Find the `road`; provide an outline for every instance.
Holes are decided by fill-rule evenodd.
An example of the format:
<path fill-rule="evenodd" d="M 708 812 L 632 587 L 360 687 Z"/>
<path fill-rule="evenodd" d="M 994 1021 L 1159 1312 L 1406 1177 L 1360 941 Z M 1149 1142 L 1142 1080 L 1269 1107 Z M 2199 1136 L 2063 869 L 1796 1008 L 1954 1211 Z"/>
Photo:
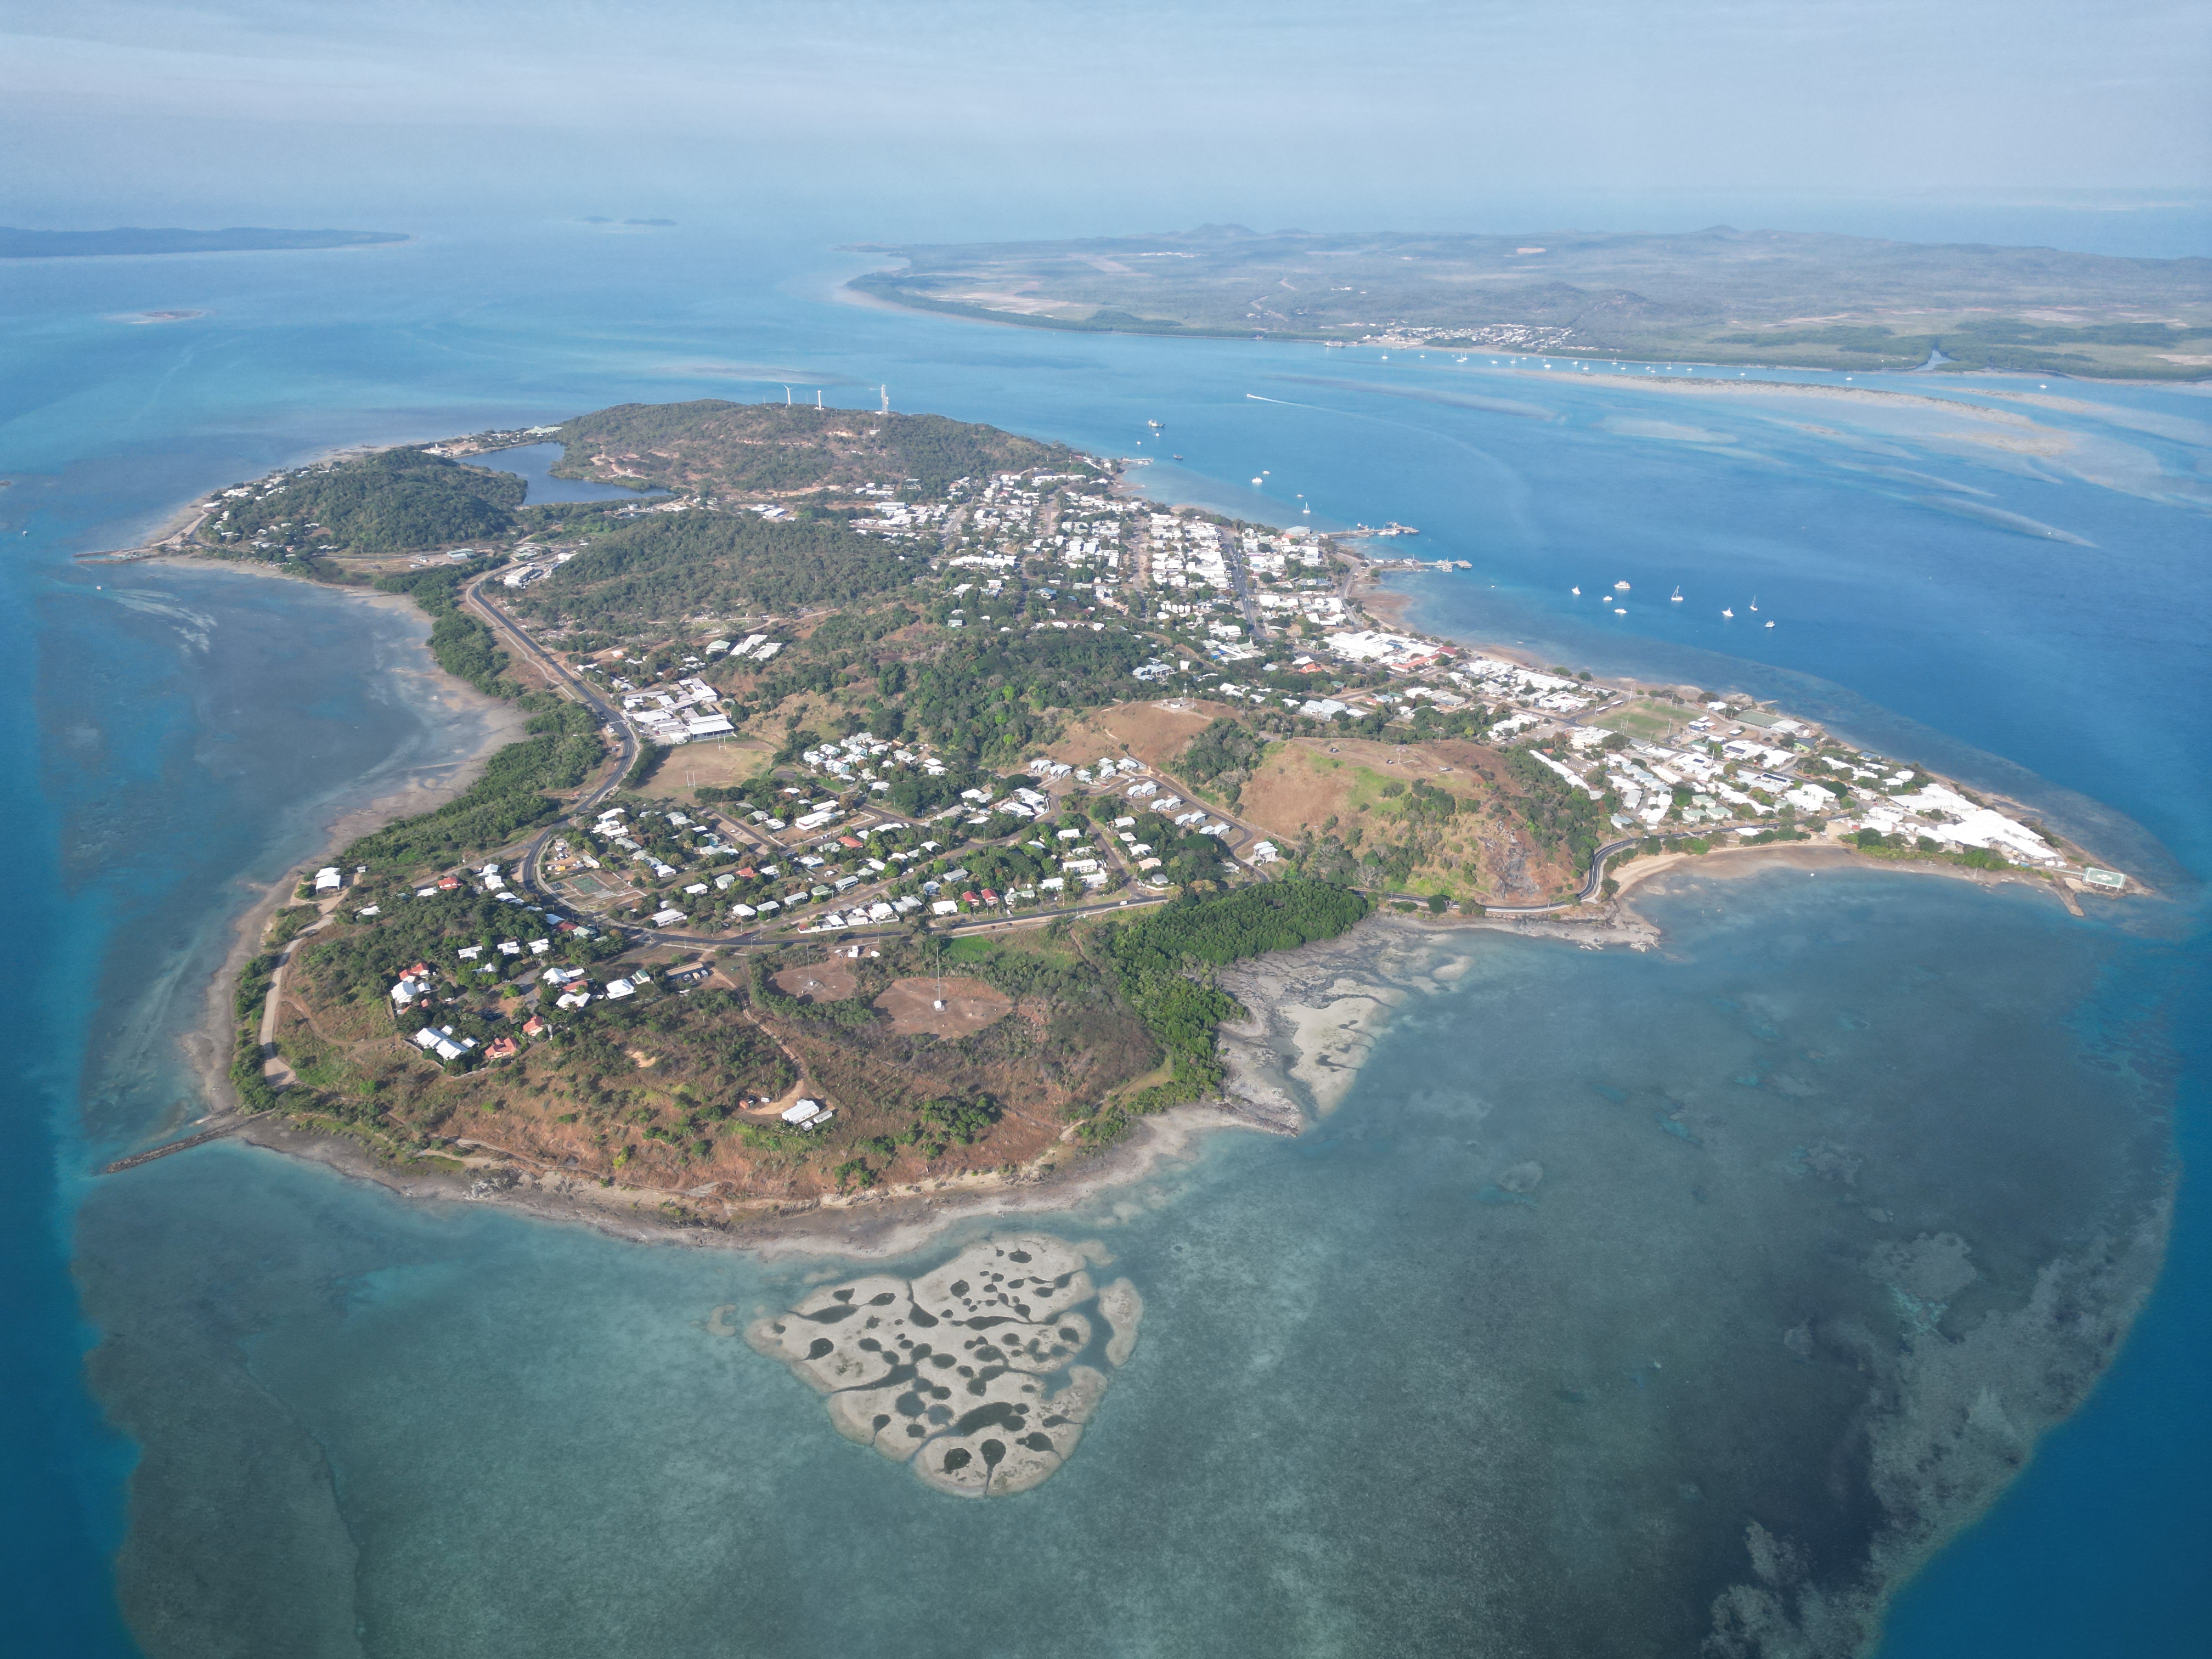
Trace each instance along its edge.
<path fill-rule="evenodd" d="M 538 645 L 481 591 L 491 578 L 489 573 L 463 586 L 462 607 L 484 622 L 502 641 L 542 671 L 549 684 L 585 706 L 616 736 L 619 745 L 616 763 L 603 782 L 577 800 L 570 813 L 579 818 L 618 788 L 639 755 L 640 743 L 627 718 L 551 654 Z M 540 878 L 539 864 L 544 848 L 559 828 L 557 824 L 540 832 L 527 846 L 518 873 L 522 887 L 549 902 L 567 902 L 550 892 Z"/>
<path fill-rule="evenodd" d="M 1237 600 L 1247 627 L 1249 641 L 1255 645 L 1260 641 L 1261 631 L 1256 604 L 1251 590 L 1249 574 L 1244 560 L 1241 543 L 1224 537 L 1224 565 L 1229 573 L 1233 592 Z"/>
<path fill-rule="evenodd" d="M 640 750 L 637 737 L 623 714 L 522 631 L 481 591 L 491 577 L 487 574 L 464 586 L 463 605 L 493 629 L 499 638 L 544 672 L 548 681 L 587 708 L 617 734 L 621 746 L 617 763 L 605 781 L 577 801 L 572 815 L 579 818 L 619 787 Z M 1573 900 L 1533 906 L 1486 906 L 1486 915 L 1527 916 L 1555 914 L 1589 902 L 1601 890 L 1607 860 L 1644 839 L 1639 836 L 1607 843 L 1597 850 L 1584 884 Z M 632 943 L 710 948 L 762 942 L 762 930 L 734 935 L 696 935 L 627 927 L 596 919 Z M 1071 908 L 1031 917 L 971 921 L 946 930 L 951 935 L 1051 921 L 1054 916 L 1079 916 L 1129 905 L 1147 905 L 1167 902 L 1163 897 L 1134 897 Z M 542 851 L 559 826 L 541 831 L 528 845 L 519 873 L 520 884 L 548 905 L 568 902 L 545 887 L 538 868 Z M 1239 550 L 1226 561 L 1249 620 L 1252 603 Z M 900 936 L 902 928 L 845 930 L 826 937 L 854 941 Z M 1153 779 L 1193 799 L 1196 793 L 1159 768 L 1148 769 Z M 1259 834 L 1228 813 L 1214 811 L 1212 815 L 1239 831 L 1251 842 Z M 1376 896 L 1401 899 L 1399 893 Z"/>
<path fill-rule="evenodd" d="M 1534 915 L 1554 913 L 1572 908 L 1597 896 L 1605 878 L 1605 867 L 1610 858 L 1628 848 L 1638 845 L 1644 837 L 1634 836 L 1604 844 L 1595 853 L 1589 877 L 1573 900 L 1535 906 L 1485 906 L 1485 913 L 1490 915 Z M 1662 840 L 1691 838 L 1686 834 L 1672 836 L 1662 836 Z"/>
<path fill-rule="evenodd" d="M 569 816 L 580 818 L 618 788 L 640 750 L 639 741 L 623 714 L 532 640 L 481 590 L 490 579 L 489 573 L 464 586 L 462 606 L 493 629 L 500 640 L 541 670 L 550 683 L 588 708 L 618 735 L 621 745 L 616 765 L 604 781 L 577 801 Z M 660 945 L 708 948 L 760 943 L 765 936 L 761 930 L 731 935 L 700 935 L 628 927 L 593 918 L 634 945 Z M 948 935 L 974 933 L 1014 926 L 1046 923 L 1059 916 L 1074 917 L 1128 906 L 1146 906 L 1167 902 L 1165 896 L 1131 896 L 1024 917 L 977 919 L 947 929 Z M 566 905 L 568 902 L 550 890 L 540 877 L 538 865 L 543 848 L 557 831 L 557 825 L 541 831 L 527 846 L 519 873 L 519 884 L 544 904 Z M 852 929 L 808 937 L 854 940 L 899 937 L 903 928 Z"/>

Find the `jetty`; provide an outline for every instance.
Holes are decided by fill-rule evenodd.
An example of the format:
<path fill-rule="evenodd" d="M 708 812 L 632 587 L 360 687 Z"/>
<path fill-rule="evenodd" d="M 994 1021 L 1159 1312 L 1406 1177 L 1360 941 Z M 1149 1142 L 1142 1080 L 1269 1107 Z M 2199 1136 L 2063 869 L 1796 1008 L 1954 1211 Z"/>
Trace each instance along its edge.
<path fill-rule="evenodd" d="M 261 1118 L 271 1115 L 269 1110 L 240 1115 L 190 1136 L 115 1160 L 101 1169 L 101 1175 L 116 1174 L 224 1137 Z"/>
<path fill-rule="evenodd" d="M 75 556 L 76 562 L 92 563 L 128 562 L 196 550 L 196 535 L 215 507 L 210 504 L 202 504 L 188 522 L 167 535 L 135 547 L 87 552 Z"/>

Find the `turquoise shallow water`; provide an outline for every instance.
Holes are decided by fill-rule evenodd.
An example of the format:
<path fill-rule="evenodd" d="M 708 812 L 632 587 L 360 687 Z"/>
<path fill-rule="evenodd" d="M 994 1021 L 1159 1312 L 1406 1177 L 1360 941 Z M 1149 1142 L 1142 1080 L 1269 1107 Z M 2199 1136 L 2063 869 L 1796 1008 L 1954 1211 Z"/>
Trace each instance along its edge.
<path fill-rule="evenodd" d="M 124 1650 L 104 1584 L 135 1457 L 137 1525 L 122 1554 L 125 1603 L 155 1651 L 840 1651 L 874 1638 L 935 1650 L 1057 1651 L 1103 1629 L 1117 1651 L 1185 1651 L 1613 1650 L 1577 1619 L 1685 1637 L 1744 1567 L 1747 1518 L 1842 1560 L 1873 1512 L 1833 1475 L 1839 1346 L 1801 1358 L 1778 1336 L 1820 1312 L 1894 1352 L 1865 1229 L 1925 1224 L 1970 1237 L 1986 1316 L 2139 1193 L 2172 1111 L 2185 1158 L 2201 1145 L 2205 1002 L 2193 883 L 2205 865 L 2202 400 L 2183 392 L 2067 389 L 2087 410 L 1985 401 L 2073 440 L 2057 454 L 1990 446 L 2019 429 L 1837 403 L 1723 403 L 1421 359 L 992 331 L 826 303 L 814 252 L 541 233 L 325 258 L 125 261 L 28 274 L 8 291 L 0 522 L 14 660 L 9 844 L 21 1069 L 9 1095 L 10 1401 L 46 1428 L 13 1441 L 7 1564 L 59 1650 Z M 1674 956 L 1621 958 L 1492 939 L 1456 988 L 1412 1003 L 1337 1120 L 1298 1143 L 1221 1139 L 1124 1218 L 1093 1212 L 1151 1302 L 1144 1344 L 1068 1472 L 1018 1503 L 966 1510 L 841 1442 L 782 1370 L 704 1330 L 708 1308 L 787 1291 L 794 1270 L 631 1248 L 494 1215 L 423 1215 L 264 1155 L 224 1147 L 100 1183 L 82 1172 L 177 1117 L 191 1086 L 174 1053 L 249 880 L 308 855 L 331 811 L 436 757 L 399 635 L 339 598 L 238 576 L 70 569 L 70 550 L 124 541 L 177 499 L 327 444 L 547 420 L 623 398 L 774 395 L 787 379 L 841 402 L 931 408 L 1124 452 L 1166 420 L 1158 492 L 1253 513 L 1421 524 L 1420 548 L 1476 567 L 1407 583 L 1431 622 L 1574 662 L 1786 695 L 1890 750 L 2022 787 L 2176 895 L 2076 925 L 2051 908 L 1890 876 L 1685 890 L 1666 902 Z M 2192 1416 L 2212 1243 L 2185 1181 L 2168 1275 L 2109 1380 L 1992 1515 L 1905 1598 L 1892 1651 L 2185 1651 L 2203 1627 L 2205 1433 Z M 1888 1195 L 1851 1206 L 1788 1165 L 1794 1114 L 1838 1111 Z M 1881 1015 L 1803 1097 L 1736 1083 L 1774 1043 L 1826 1050 L 1801 1023 Z M 1595 577 L 1697 602 L 1596 617 L 1565 594 Z M 1711 596 L 1754 593 L 1783 625 L 1751 640 L 1722 627 Z M 1535 1205 L 1484 1199 L 1499 1160 L 1543 1165 Z M 204 308 L 196 323 L 129 327 L 111 314 Z"/>

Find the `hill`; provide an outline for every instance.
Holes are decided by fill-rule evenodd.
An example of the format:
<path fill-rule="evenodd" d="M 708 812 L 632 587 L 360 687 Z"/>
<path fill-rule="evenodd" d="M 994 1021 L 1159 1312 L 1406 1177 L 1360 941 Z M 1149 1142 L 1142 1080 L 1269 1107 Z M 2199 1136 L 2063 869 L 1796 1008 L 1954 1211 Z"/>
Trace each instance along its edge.
<path fill-rule="evenodd" d="M 565 422 L 558 433 L 567 452 L 556 473 L 562 477 L 652 484 L 688 492 L 787 495 L 817 490 L 910 484 L 934 493 L 962 477 L 1077 464 L 1069 448 L 939 416 L 887 414 L 776 404 L 744 404 L 708 399 L 678 404 L 618 405 Z"/>
<path fill-rule="evenodd" d="M 369 554 L 432 548 L 502 534 L 515 526 L 514 512 L 523 501 L 527 485 L 514 474 L 464 465 L 416 448 L 403 447 L 352 460 L 313 467 L 234 489 L 208 532 L 226 547 L 274 558 L 294 548 L 319 556 L 346 551 Z"/>

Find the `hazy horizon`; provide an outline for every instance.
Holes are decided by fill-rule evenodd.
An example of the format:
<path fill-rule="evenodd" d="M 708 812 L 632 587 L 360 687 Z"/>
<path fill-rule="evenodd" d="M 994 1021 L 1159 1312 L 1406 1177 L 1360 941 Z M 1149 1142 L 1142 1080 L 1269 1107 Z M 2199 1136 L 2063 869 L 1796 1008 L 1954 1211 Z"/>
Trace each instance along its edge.
<path fill-rule="evenodd" d="M 2212 207 L 2212 131 L 2202 117 L 2212 32 L 2203 8 L 1972 3 L 1929 13 L 1891 3 L 1639 7 L 1595 0 L 1555 8 L 1222 6 L 1192 13 L 1139 0 L 1064 15 L 951 3 L 921 11 L 867 1 L 816 6 L 419 5 L 341 14 L 285 0 L 238 0 L 185 10 L 134 0 L 98 0 L 58 15 L 13 6 L 0 21 L 0 129 L 15 163 L 0 191 L 0 222 L 40 228 L 258 224 L 424 229 L 602 214 L 892 240 L 1142 233 L 1213 221 L 1332 229 L 1828 229 L 1923 240 L 2051 240 L 2094 251 L 2166 255 L 2204 250 Z"/>

